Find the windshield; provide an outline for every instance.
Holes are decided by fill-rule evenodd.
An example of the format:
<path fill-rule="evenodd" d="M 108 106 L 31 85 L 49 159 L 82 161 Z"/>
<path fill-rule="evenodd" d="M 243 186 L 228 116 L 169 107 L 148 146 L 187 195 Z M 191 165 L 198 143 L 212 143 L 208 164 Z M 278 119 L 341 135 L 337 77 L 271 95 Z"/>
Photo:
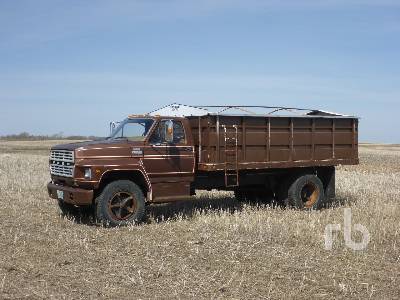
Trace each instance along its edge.
<path fill-rule="evenodd" d="M 141 119 L 127 119 L 122 122 L 114 131 L 111 135 L 109 139 L 120 139 L 124 138 L 135 141 L 143 141 L 147 135 L 149 130 L 154 122 L 154 120 L 150 119 Z"/>

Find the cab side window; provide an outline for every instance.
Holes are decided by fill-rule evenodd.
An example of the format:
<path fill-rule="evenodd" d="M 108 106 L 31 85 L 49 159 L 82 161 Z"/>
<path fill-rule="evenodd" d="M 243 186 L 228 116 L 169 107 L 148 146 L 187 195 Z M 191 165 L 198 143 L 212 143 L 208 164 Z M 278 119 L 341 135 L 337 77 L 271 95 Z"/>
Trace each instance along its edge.
<path fill-rule="evenodd" d="M 162 120 L 157 126 L 149 140 L 150 144 L 162 144 L 166 143 L 165 135 L 166 125 L 166 120 Z M 173 144 L 182 144 L 186 143 L 186 139 L 183 124 L 179 121 L 175 121 L 174 119 L 173 124 L 173 132 L 174 130 L 173 139 Z"/>
<path fill-rule="evenodd" d="M 173 143 L 176 144 L 185 144 L 186 142 L 185 134 L 183 126 L 181 122 L 179 121 L 174 121 L 173 126 L 174 130 Z"/>
<path fill-rule="evenodd" d="M 149 140 L 150 144 L 158 144 L 163 143 L 163 139 L 165 142 L 165 138 L 163 138 L 163 131 L 161 127 L 162 127 L 163 123 L 162 122 L 158 124 L 151 136 Z"/>

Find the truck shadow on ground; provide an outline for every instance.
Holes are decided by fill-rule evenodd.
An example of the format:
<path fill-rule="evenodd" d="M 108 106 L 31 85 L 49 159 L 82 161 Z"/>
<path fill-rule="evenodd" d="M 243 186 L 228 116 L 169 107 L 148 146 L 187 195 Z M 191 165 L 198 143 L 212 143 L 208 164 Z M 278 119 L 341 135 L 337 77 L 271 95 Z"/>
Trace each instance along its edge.
<path fill-rule="evenodd" d="M 154 204 L 146 206 L 146 217 L 142 224 L 160 223 L 168 221 L 183 220 L 189 220 L 199 215 L 205 215 L 222 213 L 227 214 L 232 214 L 243 211 L 245 209 L 267 209 L 291 210 L 291 208 L 287 208 L 283 205 L 278 203 L 272 198 L 249 201 L 239 201 L 233 197 L 222 197 L 218 198 L 208 197 L 201 197 L 201 198 L 188 201 L 182 201 L 159 204 Z M 94 214 L 90 213 L 86 210 L 78 213 L 75 217 L 65 217 L 76 223 L 91 226 L 100 226 L 94 219 Z M 334 198 L 328 206 L 321 208 L 321 210 L 330 209 L 335 209 L 352 204 L 357 200 L 355 196 L 349 195 L 345 196 L 338 196 Z"/>
<path fill-rule="evenodd" d="M 209 197 L 201 197 L 201 198 L 188 201 L 181 201 L 159 204 L 151 204 L 146 207 L 146 216 L 142 223 L 143 224 L 159 223 L 167 221 L 172 221 L 180 219 L 191 219 L 197 215 L 201 214 L 203 215 L 219 213 L 224 213 L 233 214 L 242 211 L 245 206 L 250 207 L 259 207 L 267 205 L 273 205 L 273 199 L 263 200 L 265 201 L 239 202 L 233 197 L 221 197 L 217 198 Z M 100 225 L 95 222 L 94 211 L 84 210 L 80 210 L 78 209 L 73 216 L 63 215 L 59 216 L 64 217 L 75 223 L 92 226 L 96 226 Z"/>
<path fill-rule="evenodd" d="M 252 209 L 252 208 L 261 209 L 267 208 L 272 209 L 290 210 L 293 208 L 287 208 L 272 198 L 257 200 L 240 202 L 233 197 L 225 197 L 216 199 L 209 197 L 201 197 L 203 198 L 190 201 L 173 202 L 169 203 L 154 205 L 149 205 L 146 210 L 147 215 L 145 223 L 171 221 L 181 219 L 190 219 L 200 214 L 203 215 L 219 213 L 224 213 L 233 214 L 241 211 L 246 207 Z M 339 196 L 333 199 L 330 204 L 321 208 L 321 210 L 329 209 L 333 209 L 348 205 L 356 201 L 356 197 L 350 196 L 345 197 Z"/>
<path fill-rule="evenodd" d="M 236 200 L 234 197 L 225 197 L 216 199 L 209 197 L 201 197 L 203 198 L 189 201 L 182 201 L 153 205 L 149 205 L 146 210 L 147 214 L 147 218 L 144 222 L 150 223 L 154 221 L 158 223 L 164 221 L 182 219 L 190 219 L 199 214 L 205 215 L 220 212 L 232 214 L 238 211 L 242 211 L 245 204 Z M 256 205 L 254 202 L 248 205 Z"/>

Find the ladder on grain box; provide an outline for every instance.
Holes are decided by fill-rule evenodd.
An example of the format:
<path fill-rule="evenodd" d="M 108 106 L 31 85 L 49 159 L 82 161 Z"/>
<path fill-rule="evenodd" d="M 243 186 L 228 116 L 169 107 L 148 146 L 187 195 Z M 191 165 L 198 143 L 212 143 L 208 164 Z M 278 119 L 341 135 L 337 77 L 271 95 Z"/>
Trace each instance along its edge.
<path fill-rule="evenodd" d="M 239 184 L 238 156 L 238 126 L 236 125 L 229 126 L 225 125 L 222 125 L 224 132 L 224 146 L 225 144 L 224 151 L 225 161 L 224 165 L 225 165 L 224 169 L 225 173 L 225 183 L 226 187 L 237 187 Z"/>

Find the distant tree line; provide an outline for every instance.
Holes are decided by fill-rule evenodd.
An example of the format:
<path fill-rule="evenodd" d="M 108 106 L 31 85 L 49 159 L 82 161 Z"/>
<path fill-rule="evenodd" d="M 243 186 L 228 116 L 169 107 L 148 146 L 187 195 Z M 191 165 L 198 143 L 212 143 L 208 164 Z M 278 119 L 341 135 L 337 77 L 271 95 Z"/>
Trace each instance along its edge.
<path fill-rule="evenodd" d="M 62 133 L 59 133 L 51 135 L 33 135 L 27 132 L 21 132 L 23 133 L 0 136 L 0 139 L 5 140 L 11 140 L 11 141 L 15 140 L 30 141 L 51 140 L 97 140 L 104 139 L 104 137 L 92 136 L 88 136 L 74 135 L 66 136 Z"/>

